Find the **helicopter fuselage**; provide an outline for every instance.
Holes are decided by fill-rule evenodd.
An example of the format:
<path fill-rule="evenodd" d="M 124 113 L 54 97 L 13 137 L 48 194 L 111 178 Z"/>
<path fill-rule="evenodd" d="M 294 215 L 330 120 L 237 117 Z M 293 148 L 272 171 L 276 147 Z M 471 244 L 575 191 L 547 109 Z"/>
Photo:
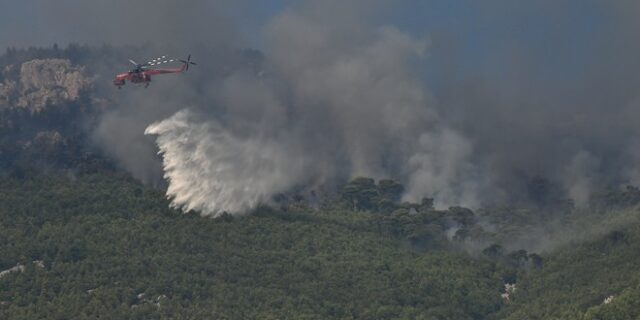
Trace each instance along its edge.
<path fill-rule="evenodd" d="M 171 73 L 181 73 L 189 69 L 189 65 L 196 65 L 196 63 L 191 61 L 191 55 L 189 55 L 186 60 L 176 60 L 183 63 L 181 67 L 177 68 L 155 68 L 155 66 L 176 61 L 175 59 L 166 59 L 166 55 L 143 64 L 139 64 L 132 60 L 129 60 L 136 68 L 125 73 L 117 74 L 112 83 L 120 89 L 125 84 L 127 80 L 132 83 L 138 84 L 139 83 L 145 83 L 145 87 L 147 87 L 151 81 L 151 76 L 155 75 Z"/>
<path fill-rule="evenodd" d="M 187 68 L 183 65 L 182 67 L 178 68 L 158 69 L 138 70 L 134 70 L 124 73 L 118 74 L 113 81 L 113 84 L 119 88 L 125 84 L 127 80 L 132 83 L 138 84 L 139 83 L 146 83 L 146 87 L 151 81 L 151 76 L 154 75 L 170 73 L 181 73 Z"/>

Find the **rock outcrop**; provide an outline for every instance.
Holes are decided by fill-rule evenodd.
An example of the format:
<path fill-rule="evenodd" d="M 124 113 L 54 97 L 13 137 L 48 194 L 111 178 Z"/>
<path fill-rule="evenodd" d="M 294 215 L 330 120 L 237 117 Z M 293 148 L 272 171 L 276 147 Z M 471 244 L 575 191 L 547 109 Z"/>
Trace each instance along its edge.
<path fill-rule="evenodd" d="M 25 108 L 34 113 L 39 113 L 49 106 L 58 105 L 78 100 L 87 89 L 91 88 L 92 80 L 84 75 L 84 68 L 72 65 L 70 61 L 65 59 L 37 59 L 23 63 L 17 76 L 13 66 L 5 66 L 3 74 L 4 82 L 0 84 L 0 108 Z"/>

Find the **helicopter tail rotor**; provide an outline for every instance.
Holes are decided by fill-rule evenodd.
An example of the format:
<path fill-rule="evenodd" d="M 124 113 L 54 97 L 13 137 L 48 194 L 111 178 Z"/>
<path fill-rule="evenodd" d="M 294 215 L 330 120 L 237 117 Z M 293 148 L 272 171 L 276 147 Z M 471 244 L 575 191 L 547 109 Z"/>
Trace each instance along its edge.
<path fill-rule="evenodd" d="M 197 65 L 197 63 L 191 61 L 191 56 L 189 53 L 187 60 L 178 60 L 184 64 L 184 67 L 185 71 L 188 70 L 190 65 Z"/>

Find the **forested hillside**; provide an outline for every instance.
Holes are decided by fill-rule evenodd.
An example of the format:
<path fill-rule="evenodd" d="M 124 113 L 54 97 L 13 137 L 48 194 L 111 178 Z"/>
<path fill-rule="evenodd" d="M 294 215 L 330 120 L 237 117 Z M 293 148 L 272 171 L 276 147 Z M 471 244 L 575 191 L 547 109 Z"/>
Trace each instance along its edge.
<path fill-rule="evenodd" d="M 515 251 L 510 253 L 494 245 L 479 253 L 469 253 L 444 235 L 445 221 L 436 211 L 382 213 L 341 209 L 315 209 L 299 205 L 281 209 L 263 207 L 248 215 L 239 217 L 203 218 L 194 213 L 184 214 L 170 209 L 162 191 L 146 187 L 118 172 L 91 174 L 68 172 L 17 177 L 5 176 L 0 183 L 0 269 L 5 270 L 0 276 L 0 317 L 4 319 L 58 319 L 103 317 L 113 319 L 271 318 L 480 319 L 629 319 L 637 317 L 639 228 L 637 209 L 627 210 L 620 216 L 628 225 L 587 242 L 572 244 L 538 256 Z M 516 289 L 504 297 L 506 283 L 516 283 Z"/>
<path fill-rule="evenodd" d="M 632 185 L 623 189 L 603 186 L 583 204 L 577 204 L 547 178 L 533 177 L 522 199 L 488 204 L 474 210 L 459 206 L 439 208 L 433 204 L 438 200 L 426 197 L 417 203 L 401 201 L 405 187 L 396 180 L 356 177 L 331 189 L 283 192 L 251 212 L 211 218 L 171 208 L 164 184 L 149 185 L 136 180 L 90 139 L 91 128 L 112 102 L 97 83 L 103 67 L 88 62 L 100 59 L 113 63 L 142 48 L 94 48 L 72 45 L 67 48 L 10 49 L 0 57 L 0 197 L 0 319 L 396 319 L 635 319 L 640 317 L 640 210 L 640 190 Z M 235 68 L 257 70 L 262 54 L 252 50 L 230 53 L 219 76 Z"/>
<path fill-rule="evenodd" d="M 483 318 L 501 307 L 502 269 L 488 259 L 474 259 L 462 252 L 436 249 L 416 251 L 402 233 L 420 226 L 420 220 L 354 211 L 318 211 L 307 209 L 285 211 L 263 208 L 248 216 L 211 219 L 169 210 L 162 192 L 144 187 L 121 174 L 90 174 L 77 176 L 45 175 L 23 179 L 7 178 L 0 183 L 1 251 L 0 267 L 4 270 L 18 265 L 26 268 L 3 275 L 0 284 L 0 317 L 7 319 L 51 319 L 104 317 L 113 319 L 188 318 L 378 318 L 425 318 L 472 319 Z"/>

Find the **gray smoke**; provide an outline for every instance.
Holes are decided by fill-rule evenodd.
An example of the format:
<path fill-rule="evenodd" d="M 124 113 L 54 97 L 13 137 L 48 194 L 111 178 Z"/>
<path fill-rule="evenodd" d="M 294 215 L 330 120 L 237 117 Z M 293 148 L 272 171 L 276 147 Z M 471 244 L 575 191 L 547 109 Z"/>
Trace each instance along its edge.
<path fill-rule="evenodd" d="M 189 91 L 178 82 L 182 79 L 173 79 L 179 83 L 164 81 L 154 81 L 153 85 L 155 90 L 153 94 L 149 94 L 150 90 L 135 90 L 142 87 L 119 90 L 118 95 L 113 101 L 114 105 L 109 110 L 105 111 L 93 133 L 92 137 L 96 144 L 117 161 L 120 166 L 128 171 L 136 178 L 148 184 L 157 185 L 162 184 L 163 169 L 157 153 L 157 148 L 152 138 L 143 135 L 145 128 L 152 122 L 167 118 L 182 108 L 182 103 L 174 96 L 179 93 L 184 99 Z"/>
<path fill-rule="evenodd" d="M 640 116 L 637 91 L 640 81 L 637 72 L 627 66 L 636 64 L 640 48 L 632 30 L 638 27 L 639 6 L 633 1 L 606 2 L 590 1 L 544 1 L 528 2 L 491 1 L 466 5 L 477 10 L 456 28 L 433 36 L 433 48 L 429 66 L 433 72 L 438 110 L 443 120 L 470 140 L 474 150 L 475 163 L 483 163 L 483 173 L 492 183 L 489 194 L 480 195 L 483 200 L 503 194 L 502 201 L 523 196 L 527 179 L 544 177 L 561 186 L 564 192 L 579 204 L 584 204 L 593 191 L 626 183 L 637 183 L 638 147 L 636 119 Z M 473 56 L 465 56 L 465 41 L 474 41 Z"/>
<path fill-rule="evenodd" d="M 639 101 L 637 91 L 640 79 L 635 68 L 640 49 L 636 36 L 639 24 L 640 5 L 630 0 L 607 2 L 594 0 L 490 1 L 309 1 L 292 4 L 271 18 L 259 32 L 260 22 L 248 23 L 247 8 L 257 7 L 258 1 L 196 1 L 186 4 L 172 0 L 103 3 L 68 0 L 59 2 L 39 1 L 27 26 L 7 15 L 0 23 L 17 31 L 0 35 L 1 46 L 28 41 L 45 41 L 132 44 L 146 41 L 170 47 L 177 56 L 190 52 L 203 63 L 179 79 L 159 78 L 148 91 L 128 90 L 114 94 L 114 108 L 106 115 L 95 133 L 96 141 L 134 175 L 144 181 L 157 182 L 162 171 L 169 181 L 169 193 L 176 206 L 199 209 L 211 214 L 227 211 L 244 211 L 286 189 L 330 184 L 358 175 L 398 179 L 407 186 L 406 200 L 418 201 L 421 196 L 434 196 L 439 205 L 459 204 L 472 206 L 490 202 L 530 200 L 528 181 L 542 176 L 558 186 L 561 194 L 583 205 L 594 190 L 640 181 Z M 261 72 L 228 71 L 229 55 L 213 56 L 195 44 L 206 43 L 223 51 L 250 42 L 258 43 L 266 56 Z M 203 153 L 198 157 L 188 154 L 192 149 Z M 151 49 L 143 58 L 158 54 Z"/>
<path fill-rule="evenodd" d="M 7 32 L 0 34 L 0 43 L 2 47 L 11 46 L 50 45 L 56 43 L 63 45 L 72 42 L 96 45 L 108 44 L 113 45 L 129 45 L 151 43 L 162 45 L 172 44 L 178 48 L 192 45 L 196 39 L 221 46 L 241 46 L 240 39 L 228 15 L 248 1 L 206 0 L 192 0 L 187 2 L 172 0 L 141 0 L 131 1 L 123 0 L 101 1 L 67 0 L 54 1 L 42 0 L 34 0 L 24 4 L 20 1 L 10 0 L 1 2 L 0 24 Z"/>
<path fill-rule="evenodd" d="M 165 161 L 165 174 L 171 185 L 169 194 L 177 206 L 199 209 L 211 214 L 227 211 L 243 211 L 293 187 L 320 185 L 359 175 L 398 179 L 407 186 L 405 200 L 416 201 L 425 196 L 435 197 L 439 207 L 454 204 L 476 206 L 484 202 L 529 201 L 528 181 L 541 176 L 560 186 L 559 190 L 582 206 L 595 189 L 637 182 L 638 144 L 632 133 L 637 132 L 633 120 L 639 111 L 631 83 L 638 82 L 622 65 L 633 59 L 626 53 L 620 54 L 622 61 L 613 60 L 610 46 L 640 51 L 620 29 L 634 26 L 629 16 L 635 6 L 589 3 L 594 12 L 602 9 L 620 20 L 592 38 L 581 39 L 573 35 L 581 23 L 566 23 L 580 13 L 572 12 L 572 1 L 555 5 L 549 2 L 527 3 L 524 7 L 496 0 L 485 6 L 467 3 L 478 10 L 475 22 L 487 43 L 467 58 L 461 43 L 476 33 L 465 21 L 461 30 L 419 39 L 389 24 L 377 22 L 376 10 L 382 3 L 309 2 L 286 10 L 271 19 L 263 31 L 267 63 L 261 76 L 237 73 L 212 88 L 211 99 L 199 101 L 186 112 L 150 127 L 148 133 L 160 134 L 158 142 Z M 195 144 L 214 153 L 198 162 L 167 158 L 187 152 Z M 581 53 L 584 64 L 575 62 L 571 52 L 585 46 L 593 51 Z M 459 66 L 475 62 L 492 66 L 491 70 L 473 65 L 463 69 Z M 424 71 L 431 79 L 433 91 L 425 90 Z M 522 21 L 540 24 L 542 30 L 531 30 Z M 609 46 L 588 46 L 591 40 L 599 44 L 610 41 Z M 216 166 L 223 166 L 225 175 L 216 175 Z M 201 180 L 186 178 L 197 173 Z M 509 28 L 523 31 L 501 32 Z M 174 130 L 171 124 L 183 126 Z"/>
<path fill-rule="evenodd" d="M 157 141 L 164 160 L 165 176 L 170 184 L 168 192 L 175 206 L 198 210 L 215 215 L 224 211 L 241 212 L 269 200 L 275 194 L 300 186 L 314 186 L 360 175 L 382 178 L 396 178 L 408 183 L 407 199 L 416 200 L 425 195 L 436 195 L 441 203 L 450 204 L 475 200 L 475 185 L 466 182 L 465 177 L 474 169 L 468 161 L 472 151 L 470 144 L 460 135 L 442 125 L 429 97 L 412 66 L 424 58 L 428 41 L 414 38 L 392 26 L 371 27 L 356 14 L 331 24 L 316 15 L 317 11 L 303 8 L 281 14 L 273 19 L 266 28 L 268 65 L 266 76 L 254 77 L 243 73 L 227 78 L 219 91 L 223 110 L 213 116 L 202 111 L 182 111 L 170 118 L 147 127 L 147 133 L 158 135 Z"/>

